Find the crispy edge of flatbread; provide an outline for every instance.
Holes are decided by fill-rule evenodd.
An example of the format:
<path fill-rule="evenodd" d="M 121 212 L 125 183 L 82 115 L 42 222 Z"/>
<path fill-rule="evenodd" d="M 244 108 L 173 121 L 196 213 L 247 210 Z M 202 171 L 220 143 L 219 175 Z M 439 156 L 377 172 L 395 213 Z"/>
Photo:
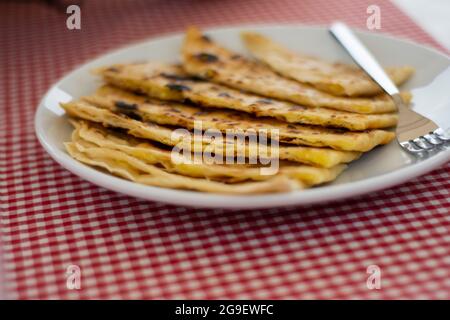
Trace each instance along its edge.
<path fill-rule="evenodd" d="M 265 180 L 276 174 L 286 175 L 291 178 L 299 180 L 309 186 L 320 184 L 334 180 L 346 167 L 343 163 L 330 168 L 324 168 L 301 164 L 278 162 L 272 173 L 269 167 L 265 167 L 265 171 L 260 169 L 262 167 L 236 164 L 226 165 L 218 164 L 196 163 L 190 159 L 182 159 L 185 161 L 173 163 L 171 156 L 171 152 L 139 141 L 128 142 L 133 137 L 127 141 L 123 139 L 116 133 L 97 125 L 93 125 L 82 120 L 72 120 L 75 129 L 72 135 L 72 142 L 77 143 L 87 142 L 98 148 L 117 150 L 143 161 L 148 164 L 159 164 L 163 165 L 166 171 L 193 177 L 210 179 L 232 183 L 248 180 Z"/>
<path fill-rule="evenodd" d="M 103 152 L 100 147 L 94 152 L 89 152 L 89 149 L 84 152 L 80 150 L 76 143 L 68 142 L 65 145 L 66 149 L 71 156 L 79 161 L 89 165 L 105 169 L 111 173 L 121 177 L 138 183 L 160 187 L 191 190 L 205 192 L 242 195 L 287 192 L 303 189 L 302 183 L 297 180 L 290 179 L 285 176 L 276 176 L 263 181 L 228 184 L 220 182 L 203 179 L 194 178 L 166 172 L 156 166 L 147 164 L 122 152 L 115 150 L 109 150 L 109 153 Z"/>
<path fill-rule="evenodd" d="M 330 63 L 324 60 L 314 57 L 307 56 L 293 51 L 265 36 L 259 33 L 253 32 L 242 32 L 241 37 L 247 48 L 254 57 L 282 75 L 300 82 L 311 84 L 320 90 L 325 91 L 334 95 L 353 96 L 373 95 L 382 93 L 382 89 L 374 82 L 360 69 L 353 66 L 336 63 Z M 398 67 L 387 67 L 386 71 L 396 85 L 400 85 L 408 80 L 414 72 L 414 68 L 407 66 L 400 66 Z"/>

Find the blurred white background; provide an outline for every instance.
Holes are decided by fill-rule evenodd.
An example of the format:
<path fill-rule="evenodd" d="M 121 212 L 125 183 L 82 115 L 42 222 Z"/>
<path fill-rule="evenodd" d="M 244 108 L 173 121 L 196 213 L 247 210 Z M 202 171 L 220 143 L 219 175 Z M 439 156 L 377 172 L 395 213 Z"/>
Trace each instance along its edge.
<path fill-rule="evenodd" d="M 392 1 L 407 14 L 418 24 L 449 50 L 450 50 L 450 0 L 394 0 Z"/>

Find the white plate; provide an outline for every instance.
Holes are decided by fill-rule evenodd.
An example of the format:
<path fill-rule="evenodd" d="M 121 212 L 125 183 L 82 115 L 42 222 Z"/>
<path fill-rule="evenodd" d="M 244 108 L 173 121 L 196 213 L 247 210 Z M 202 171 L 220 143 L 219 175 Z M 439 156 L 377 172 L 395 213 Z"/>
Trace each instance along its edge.
<path fill-rule="evenodd" d="M 253 208 L 282 206 L 317 203 L 354 196 L 390 187 L 404 182 L 440 166 L 450 160 L 450 149 L 422 161 L 418 161 L 401 150 L 394 141 L 389 145 L 375 149 L 350 165 L 348 169 L 333 183 L 303 191 L 280 194 L 245 196 L 220 195 L 160 188 L 142 185 L 118 178 L 82 164 L 69 156 L 65 151 L 63 142 L 68 141 L 72 129 L 58 103 L 70 100 L 92 92 L 101 82 L 89 73 L 92 68 L 113 63 L 147 60 L 172 61 L 178 60 L 182 34 L 177 34 L 150 40 L 110 53 L 80 67 L 63 78 L 49 90 L 39 105 L 35 119 L 36 133 L 42 145 L 53 158 L 64 167 L 80 177 L 100 186 L 129 195 L 150 200 L 190 206 L 228 208 Z M 259 31 L 301 52 L 314 55 L 334 61 L 338 60 L 350 63 L 350 59 L 329 35 L 324 27 L 288 26 L 242 26 L 237 27 L 208 30 L 208 34 L 225 46 L 244 53 L 245 51 L 239 39 L 239 32 L 243 30 Z M 437 51 L 409 42 L 380 35 L 358 32 L 361 39 L 384 65 L 399 65 L 408 64 L 416 67 L 416 74 L 405 88 L 413 88 L 427 84 L 450 64 L 450 59 Z"/>

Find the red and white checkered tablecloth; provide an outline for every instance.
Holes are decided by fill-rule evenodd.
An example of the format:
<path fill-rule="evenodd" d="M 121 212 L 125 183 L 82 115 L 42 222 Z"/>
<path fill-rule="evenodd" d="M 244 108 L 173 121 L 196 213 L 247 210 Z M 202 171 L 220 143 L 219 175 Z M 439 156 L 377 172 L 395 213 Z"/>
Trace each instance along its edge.
<path fill-rule="evenodd" d="M 0 2 L 0 71 L 0 171 L 1 249 L 3 253 L 3 288 L 11 298 L 256 298 L 440 298 L 449 299 L 450 163 L 432 173 L 397 187 L 372 194 L 326 205 L 264 210 L 199 210 L 139 200 L 100 188 L 73 175 L 54 162 L 38 144 L 33 127 L 34 112 L 40 98 L 54 81 L 81 63 L 118 46 L 164 33 L 180 31 L 193 23 L 204 27 L 256 22 L 297 22 L 309 24 L 323 24 L 339 19 L 355 26 L 365 27 L 368 4 L 381 6 L 382 31 L 440 48 L 438 44 L 387 0 L 354 1 L 296 0 L 193 1 L 188 0 L 148 1 L 87 1 L 81 7 L 82 30 L 67 30 L 65 10 L 50 7 L 43 1 Z M 78 265 L 81 270 L 81 290 L 69 290 L 66 286 L 66 270 L 69 265 Z M 366 268 L 373 263 L 381 268 L 381 290 L 368 290 Z"/>

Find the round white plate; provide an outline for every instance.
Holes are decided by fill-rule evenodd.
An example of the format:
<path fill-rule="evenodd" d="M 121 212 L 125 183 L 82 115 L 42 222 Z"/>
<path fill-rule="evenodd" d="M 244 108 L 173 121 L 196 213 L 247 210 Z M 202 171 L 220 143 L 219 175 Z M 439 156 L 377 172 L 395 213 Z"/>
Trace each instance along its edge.
<path fill-rule="evenodd" d="M 58 163 L 75 174 L 97 185 L 135 197 L 181 205 L 201 207 L 234 208 L 259 208 L 317 203 L 354 196 L 390 187 L 404 182 L 440 166 L 450 160 L 450 149 L 424 160 L 418 161 L 401 150 L 395 141 L 389 145 L 377 148 L 351 164 L 347 170 L 333 183 L 307 190 L 281 194 L 271 194 L 248 196 L 238 196 L 211 194 L 189 191 L 175 190 L 141 185 L 98 171 L 71 158 L 64 149 L 63 142 L 69 141 L 72 128 L 59 104 L 93 92 L 100 83 L 99 79 L 90 74 L 89 70 L 95 67 L 114 63 L 152 60 L 172 62 L 178 60 L 183 34 L 176 34 L 153 39 L 121 49 L 98 58 L 80 67 L 63 78 L 50 89 L 41 102 L 36 113 L 35 127 L 38 138 L 45 149 Z M 350 59 L 328 33 L 325 27 L 291 26 L 246 26 L 206 30 L 218 43 L 245 54 L 245 50 L 238 37 L 241 30 L 252 30 L 262 32 L 293 49 L 333 61 L 340 61 L 351 63 Z M 442 71 L 450 65 L 450 59 L 437 51 L 409 42 L 380 35 L 358 32 L 360 38 L 374 54 L 383 65 L 413 65 L 417 72 L 404 88 L 415 88 L 429 83 Z"/>

